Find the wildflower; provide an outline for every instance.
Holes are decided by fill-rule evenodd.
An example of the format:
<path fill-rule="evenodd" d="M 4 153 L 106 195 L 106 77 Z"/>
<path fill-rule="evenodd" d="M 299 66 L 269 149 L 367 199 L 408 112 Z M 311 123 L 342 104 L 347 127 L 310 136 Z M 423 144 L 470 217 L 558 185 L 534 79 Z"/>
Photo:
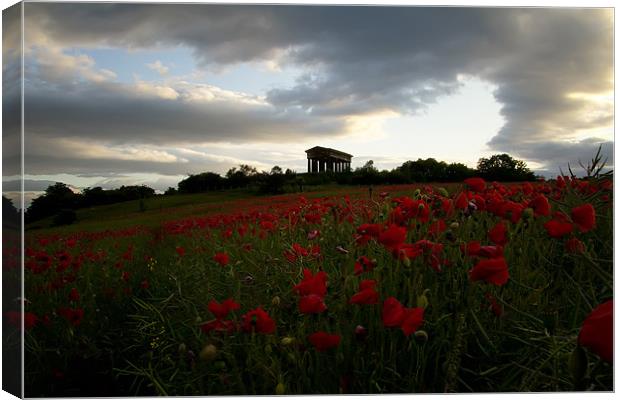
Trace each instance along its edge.
<path fill-rule="evenodd" d="M 469 272 L 471 282 L 474 281 L 484 280 L 485 282 L 500 286 L 504 285 L 508 280 L 509 276 L 507 263 L 503 257 L 498 258 L 493 258 L 479 261 Z"/>
<path fill-rule="evenodd" d="M 601 357 L 605 361 L 609 363 L 613 363 L 613 299 L 598 306 L 587 316 L 582 325 L 578 338 L 579 345 L 588 348 Z"/>
<path fill-rule="evenodd" d="M 403 320 L 401 324 L 401 328 L 405 335 L 408 336 L 415 332 L 422 324 L 423 322 L 424 308 L 420 307 L 414 308 L 406 308 L 405 313 Z"/>
<path fill-rule="evenodd" d="M 476 177 L 472 177 L 474 178 L 469 178 L 464 180 L 464 183 L 472 190 L 476 192 L 483 192 L 486 186 L 486 182 L 482 178 Z"/>
<path fill-rule="evenodd" d="M 571 211 L 571 217 L 573 221 L 578 227 L 581 232 L 587 232 L 593 229 L 596 223 L 595 218 L 595 211 L 592 205 L 588 203 L 588 204 L 573 208 Z"/>
<path fill-rule="evenodd" d="M 556 213 L 553 219 L 545 223 L 544 227 L 551 238 L 559 238 L 566 235 L 571 233 L 573 230 L 573 225 L 568 221 L 564 215 L 560 213 Z"/>
<path fill-rule="evenodd" d="M 176 249 L 175 249 L 179 257 L 183 257 L 185 254 L 185 249 L 183 247 L 179 246 L 177 246 Z"/>
<path fill-rule="evenodd" d="M 23 315 L 24 330 L 29 330 L 35 326 L 40 319 L 34 313 L 30 312 L 26 312 Z M 9 323 L 10 324 L 18 328 L 21 328 L 21 324 L 22 314 L 20 311 L 9 311 L 4 313 L 7 318 Z"/>
<path fill-rule="evenodd" d="M 489 293 L 485 293 L 485 297 L 488 301 L 490 305 L 489 308 L 497 317 L 501 317 L 502 316 L 504 312 L 503 307 L 499 304 L 497 302 L 493 295 Z"/>
<path fill-rule="evenodd" d="M 293 288 L 299 295 L 304 296 L 312 294 L 315 294 L 322 297 L 326 294 L 327 290 L 326 283 L 327 279 L 327 275 L 324 271 L 320 271 L 315 274 L 314 275 L 310 269 L 304 268 L 303 272 L 304 276 L 303 280 Z"/>
<path fill-rule="evenodd" d="M 507 228 L 503 222 L 500 222 L 488 231 L 488 235 L 491 241 L 498 245 L 503 246 L 508 242 L 507 232 Z"/>
<path fill-rule="evenodd" d="M 248 332 L 254 331 L 260 333 L 269 334 L 275 332 L 276 327 L 275 322 L 261 307 L 255 309 L 250 311 L 242 316 L 242 327 L 243 331 Z"/>
<path fill-rule="evenodd" d="M 405 308 L 395 297 L 390 297 L 385 300 L 383 304 L 382 317 L 383 323 L 385 327 L 393 327 L 400 326 L 405 316 Z"/>
<path fill-rule="evenodd" d="M 221 333 L 232 334 L 237 328 L 235 322 L 231 320 L 226 320 L 216 319 L 207 322 L 200 325 L 201 330 L 205 333 L 210 333 L 208 332 L 215 331 Z"/>
<path fill-rule="evenodd" d="M 69 300 L 72 301 L 76 302 L 79 301 L 80 297 L 80 295 L 77 289 L 76 288 L 72 288 L 69 294 Z"/>
<path fill-rule="evenodd" d="M 405 241 L 407 232 L 406 228 L 395 225 L 390 225 L 390 227 L 384 231 L 379 234 L 378 242 L 384 245 L 387 249 L 391 250 L 395 249 Z"/>
<path fill-rule="evenodd" d="M 304 314 L 320 313 L 328 309 L 323 301 L 323 297 L 313 294 L 311 294 L 306 296 L 302 296 L 299 301 L 299 311 Z"/>
<path fill-rule="evenodd" d="M 579 254 L 584 252 L 585 250 L 585 246 L 583 242 L 578 239 L 574 237 L 571 237 L 565 244 L 565 248 L 568 253 L 575 254 Z"/>
<path fill-rule="evenodd" d="M 535 215 L 540 216 L 546 216 L 550 215 L 551 207 L 547 198 L 542 194 L 540 194 L 530 201 L 529 205 L 533 210 Z"/>
<path fill-rule="evenodd" d="M 211 300 L 208 305 L 208 310 L 218 319 L 222 319 L 226 317 L 231 311 L 240 309 L 240 305 L 233 300 L 234 299 L 228 299 L 224 300 L 221 304 L 214 300 Z"/>
<path fill-rule="evenodd" d="M 375 290 L 376 282 L 375 280 L 363 280 L 359 286 L 359 292 L 353 295 L 349 301 L 350 304 L 368 305 L 377 304 L 379 300 L 379 293 Z"/>
<path fill-rule="evenodd" d="M 309 335 L 308 339 L 316 349 L 316 350 L 321 352 L 337 346 L 339 345 L 341 339 L 340 335 L 334 334 L 330 334 L 323 331 L 319 331 Z"/>
<path fill-rule="evenodd" d="M 230 259 L 228 254 L 224 252 L 219 252 L 214 255 L 213 260 L 223 267 L 229 264 Z"/>
<path fill-rule="evenodd" d="M 354 266 L 354 273 L 355 275 L 359 275 L 363 273 L 372 271 L 376 265 L 377 264 L 376 260 L 372 260 L 365 256 L 360 256 L 362 257 L 359 257 Z"/>
<path fill-rule="evenodd" d="M 81 308 L 61 308 L 58 310 L 58 314 L 65 318 L 69 322 L 74 326 L 78 326 L 80 325 L 84 315 L 84 310 Z"/>

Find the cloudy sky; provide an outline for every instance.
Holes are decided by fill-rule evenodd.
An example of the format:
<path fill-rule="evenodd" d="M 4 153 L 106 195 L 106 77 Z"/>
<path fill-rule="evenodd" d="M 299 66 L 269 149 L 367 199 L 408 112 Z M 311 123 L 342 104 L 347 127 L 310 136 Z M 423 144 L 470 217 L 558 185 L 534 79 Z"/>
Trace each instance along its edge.
<path fill-rule="evenodd" d="M 186 5 L 180 4 L 65 4 L 25 3 L 25 89 L 26 179 L 48 181 L 60 180 L 78 187 L 92 186 L 117 187 L 122 184 L 145 183 L 160 190 L 175 185 L 185 174 L 212 171 L 222 173 L 243 162 L 267 170 L 274 165 L 306 172 L 305 150 L 316 145 L 336 148 L 354 155 L 353 168 L 373 159 L 378 167 L 390 169 L 409 159 L 432 157 L 450 162 L 462 162 L 474 167 L 479 157 L 504 152 L 525 160 L 534 171 L 555 176 L 567 163 L 590 159 L 601 142 L 610 159 L 613 147 L 613 9 L 474 8 Z"/>

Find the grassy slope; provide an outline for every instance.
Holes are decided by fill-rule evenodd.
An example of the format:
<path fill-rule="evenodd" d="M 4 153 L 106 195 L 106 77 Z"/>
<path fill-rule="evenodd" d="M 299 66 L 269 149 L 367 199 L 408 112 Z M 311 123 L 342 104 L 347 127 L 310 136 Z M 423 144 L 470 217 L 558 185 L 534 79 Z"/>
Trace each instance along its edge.
<path fill-rule="evenodd" d="M 274 201 L 302 195 L 311 198 L 336 195 L 343 196 L 348 194 L 353 197 L 368 195 L 368 187 L 340 186 L 335 184 L 312 187 L 304 193 L 285 194 L 276 196 L 259 196 L 247 190 L 232 190 L 195 194 L 180 194 L 172 196 L 158 196 L 144 200 L 145 211 L 140 211 L 139 200 L 125 202 L 76 210 L 78 222 L 69 226 L 50 228 L 52 217 L 29 224 L 26 229 L 31 232 L 50 234 L 55 233 L 66 233 L 80 231 L 94 231 L 112 229 L 121 229 L 138 225 L 150 227 L 158 225 L 162 222 L 200 215 L 222 212 L 232 212 L 236 211 L 237 202 L 253 198 L 257 199 L 255 204 L 268 204 Z M 378 186 L 372 190 L 377 195 L 384 190 L 388 190 L 393 194 L 401 194 L 411 190 L 418 185 L 400 185 L 396 186 Z"/>

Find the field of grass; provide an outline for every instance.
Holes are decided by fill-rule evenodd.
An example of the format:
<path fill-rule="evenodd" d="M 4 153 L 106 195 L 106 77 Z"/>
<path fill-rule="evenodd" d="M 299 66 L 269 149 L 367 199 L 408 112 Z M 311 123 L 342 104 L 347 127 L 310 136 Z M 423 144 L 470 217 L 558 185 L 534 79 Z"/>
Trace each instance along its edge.
<path fill-rule="evenodd" d="M 148 199 L 142 213 L 135 202 L 78 211 L 78 224 L 57 228 L 31 229 L 26 232 L 26 396 L 403 393 L 613 390 L 611 307 L 613 295 L 612 185 L 610 180 L 560 180 L 556 182 L 501 184 L 473 180 L 463 184 L 404 186 L 374 188 L 370 199 L 368 188 L 325 187 L 309 193 L 259 197 L 239 191 Z"/>

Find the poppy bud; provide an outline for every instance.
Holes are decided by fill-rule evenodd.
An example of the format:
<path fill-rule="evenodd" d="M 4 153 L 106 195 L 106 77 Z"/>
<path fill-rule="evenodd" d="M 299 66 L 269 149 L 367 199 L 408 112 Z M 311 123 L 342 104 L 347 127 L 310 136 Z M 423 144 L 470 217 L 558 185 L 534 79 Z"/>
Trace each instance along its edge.
<path fill-rule="evenodd" d="M 355 335 L 356 339 L 360 340 L 364 340 L 367 336 L 368 334 L 368 330 L 364 327 L 360 325 L 357 325 L 355 329 Z"/>
<path fill-rule="evenodd" d="M 202 318 L 200 316 L 196 316 L 195 321 L 198 325 L 199 324 L 202 322 Z"/>
<path fill-rule="evenodd" d="M 223 361 L 217 361 L 214 365 L 216 370 L 221 371 L 225 370 L 226 368 L 226 363 Z"/>
<path fill-rule="evenodd" d="M 211 361 L 216 358 L 217 354 L 217 349 L 215 345 L 209 344 L 204 347 L 200 353 L 200 358 L 204 361 Z"/>
<path fill-rule="evenodd" d="M 450 228 L 453 229 L 458 229 L 460 225 L 459 224 L 459 223 L 455 221 L 450 224 Z"/>
<path fill-rule="evenodd" d="M 527 208 L 523 210 L 522 214 L 524 218 L 532 218 L 534 215 L 534 210 L 531 208 Z"/>
<path fill-rule="evenodd" d="M 187 349 L 187 347 L 185 343 L 181 343 L 178 348 L 178 353 L 182 355 L 186 353 Z"/>
<path fill-rule="evenodd" d="M 282 345 L 287 346 L 292 345 L 295 341 L 295 339 L 291 337 L 284 337 L 283 339 L 282 337 L 281 343 Z"/>
<path fill-rule="evenodd" d="M 264 350 L 265 354 L 271 354 L 272 350 L 272 348 L 268 343 L 266 346 L 265 344 Z"/>
<path fill-rule="evenodd" d="M 425 308 L 427 307 L 429 303 L 428 299 L 424 293 L 423 294 L 417 297 L 417 307 Z"/>
<path fill-rule="evenodd" d="M 276 395 L 284 395 L 286 391 L 285 385 L 281 382 L 279 382 L 276 387 L 275 391 Z"/>
<path fill-rule="evenodd" d="M 428 334 L 423 330 L 419 330 L 414 333 L 414 337 L 416 341 L 420 343 L 424 343 L 428 341 Z"/>
<path fill-rule="evenodd" d="M 586 374 L 588 366 L 588 362 L 586 353 L 582 346 L 578 345 L 571 354 L 569 361 L 569 368 L 575 383 L 581 382 Z"/>
<path fill-rule="evenodd" d="M 409 267 L 411 266 L 411 262 L 409 258 L 405 254 L 402 259 L 403 264 L 407 267 Z"/>
<path fill-rule="evenodd" d="M 276 297 L 273 297 L 272 301 L 272 305 L 277 307 L 278 306 L 280 305 L 281 301 L 280 297 L 278 296 L 274 296 Z"/>

